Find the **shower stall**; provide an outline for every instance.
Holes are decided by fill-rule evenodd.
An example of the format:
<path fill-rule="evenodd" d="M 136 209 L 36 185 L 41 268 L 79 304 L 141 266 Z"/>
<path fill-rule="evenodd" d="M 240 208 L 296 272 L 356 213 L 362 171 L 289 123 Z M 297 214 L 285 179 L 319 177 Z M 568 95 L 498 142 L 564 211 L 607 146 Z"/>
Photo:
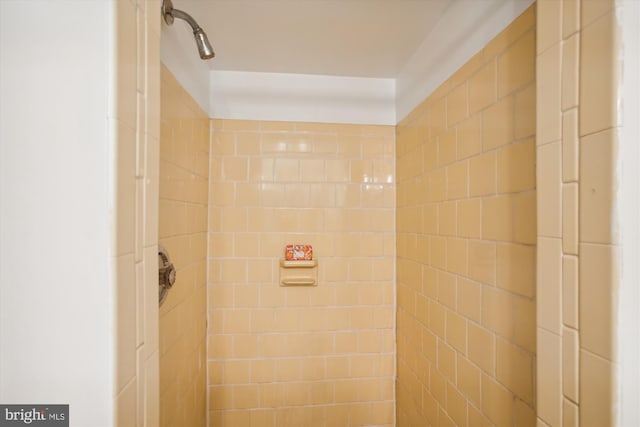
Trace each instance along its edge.
<path fill-rule="evenodd" d="M 633 266 L 633 227 L 618 218 L 635 210 L 627 178 L 638 162 L 628 145 L 632 104 L 634 63 L 627 49 L 620 57 L 620 37 L 634 26 L 618 21 L 638 14 L 634 1 L 539 1 L 395 126 L 210 118 L 184 72 L 161 65 L 161 33 L 185 33 L 161 23 L 168 10 L 192 29 L 200 57 L 214 53 L 195 21 L 156 0 L 102 2 L 0 1 L 0 317 L 0 404 L 70 404 L 70 425 L 379 425 L 519 423 L 634 425 L 633 410 L 617 414 L 634 396 L 634 316 L 628 312 L 635 294 L 620 272 L 620 256 Z M 318 263 L 318 287 L 284 288 L 277 285 L 280 251 L 288 243 L 313 244 Z M 162 242 L 177 269 L 176 283 L 158 307 L 158 245 Z M 49 48 L 28 56 L 45 39 Z M 199 61 L 192 44 L 186 52 Z"/>

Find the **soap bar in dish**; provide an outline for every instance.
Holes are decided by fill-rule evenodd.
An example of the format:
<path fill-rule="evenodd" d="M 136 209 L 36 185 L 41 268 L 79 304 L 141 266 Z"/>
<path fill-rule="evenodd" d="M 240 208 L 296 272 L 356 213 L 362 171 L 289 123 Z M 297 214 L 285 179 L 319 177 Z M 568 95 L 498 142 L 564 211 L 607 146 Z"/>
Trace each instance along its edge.
<path fill-rule="evenodd" d="M 290 244 L 286 246 L 285 257 L 286 260 L 313 260 L 313 252 L 312 245 L 298 245 Z"/>

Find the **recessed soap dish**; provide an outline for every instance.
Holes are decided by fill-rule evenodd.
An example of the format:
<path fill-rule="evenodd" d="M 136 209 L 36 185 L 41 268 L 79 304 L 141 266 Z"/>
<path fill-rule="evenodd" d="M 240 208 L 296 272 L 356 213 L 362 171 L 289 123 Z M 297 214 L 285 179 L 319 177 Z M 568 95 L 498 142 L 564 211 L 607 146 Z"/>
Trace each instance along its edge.
<path fill-rule="evenodd" d="M 280 286 L 317 286 L 317 278 L 318 274 L 317 269 L 317 260 L 292 260 L 280 259 Z"/>
<path fill-rule="evenodd" d="M 280 266 L 284 268 L 312 268 L 317 266 L 317 260 L 290 260 L 280 259 Z"/>

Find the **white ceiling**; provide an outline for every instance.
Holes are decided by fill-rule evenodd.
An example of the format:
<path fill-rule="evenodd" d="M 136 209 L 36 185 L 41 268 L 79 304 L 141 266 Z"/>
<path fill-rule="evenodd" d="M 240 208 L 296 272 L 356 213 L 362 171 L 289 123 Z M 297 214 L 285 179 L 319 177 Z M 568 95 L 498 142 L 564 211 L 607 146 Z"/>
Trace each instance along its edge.
<path fill-rule="evenodd" d="M 199 60 L 190 27 L 179 19 L 174 26 L 161 25 L 161 59 L 187 91 L 211 117 L 234 119 L 308 121 L 379 124 L 394 124 L 403 118 L 436 88 L 526 9 L 535 0 L 173 0 L 174 7 L 191 15 L 206 32 L 217 55 L 210 61 Z"/>
<path fill-rule="evenodd" d="M 206 64 L 213 70 L 222 70 L 388 78 L 395 78 L 454 0 L 173 0 L 174 7 L 190 14 L 206 32 L 217 56 Z"/>

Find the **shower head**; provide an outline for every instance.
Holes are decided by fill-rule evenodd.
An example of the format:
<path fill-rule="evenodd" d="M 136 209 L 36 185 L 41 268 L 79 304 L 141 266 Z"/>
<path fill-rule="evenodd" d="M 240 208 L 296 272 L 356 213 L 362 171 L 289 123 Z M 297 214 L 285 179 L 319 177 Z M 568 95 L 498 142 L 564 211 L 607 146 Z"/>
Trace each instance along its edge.
<path fill-rule="evenodd" d="M 200 28 L 196 29 L 198 30 L 194 30 L 194 35 L 198 49 L 200 57 L 204 60 L 214 58 L 215 54 L 205 32 Z"/>
<path fill-rule="evenodd" d="M 162 9 L 162 14 L 165 21 L 168 25 L 172 25 L 175 17 L 184 20 L 191 26 L 197 46 L 200 58 L 204 60 L 213 58 L 215 54 L 209 41 L 204 31 L 190 15 L 180 10 L 173 8 L 172 0 L 163 0 Z"/>

